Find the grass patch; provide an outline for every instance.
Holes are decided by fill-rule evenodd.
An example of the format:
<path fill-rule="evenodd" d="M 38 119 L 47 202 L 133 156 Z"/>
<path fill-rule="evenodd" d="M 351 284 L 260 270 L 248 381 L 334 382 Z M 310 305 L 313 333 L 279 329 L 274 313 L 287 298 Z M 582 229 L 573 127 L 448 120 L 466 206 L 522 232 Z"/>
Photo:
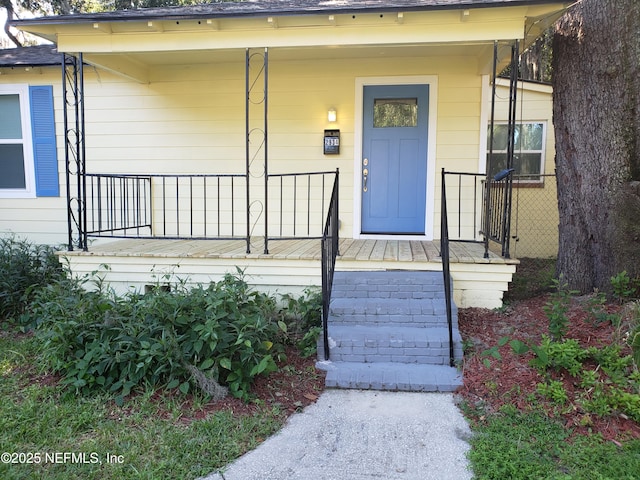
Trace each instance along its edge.
<path fill-rule="evenodd" d="M 528 480 L 550 479 L 565 480 L 595 479 L 636 480 L 640 471 L 640 440 L 633 440 L 620 444 L 602 440 L 599 436 L 581 436 L 571 437 L 571 432 L 559 422 L 537 412 L 522 412 L 509 405 L 502 408 L 499 413 L 486 417 L 485 421 L 475 425 L 469 456 L 476 480 L 500 480 L 509 479 Z"/>
<path fill-rule="evenodd" d="M 59 479 L 130 479 L 193 478 L 211 473 L 257 445 L 281 427 L 286 415 L 276 408 L 267 406 L 252 413 L 237 415 L 225 409 L 199 420 L 181 422 L 181 417 L 193 415 L 198 408 L 198 400 L 186 406 L 185 395 L 161 394 L 159 399 L 156 390 L 146 389 L 134 394 L 122 408 L 107 394 L 77 396 L 62 388 L 56 379 L 36 369 L 38 345 L 35 337 L 4 332 L 0 338 L 0 451 L 30 454 L 31 464 L 0 463 L 0 478 L 7 480 L 36 478 Z M 64 457 L 64 453 L 75 454 L 76 458 Z M 20 462 L 29 458 L 15 458 Z"/>

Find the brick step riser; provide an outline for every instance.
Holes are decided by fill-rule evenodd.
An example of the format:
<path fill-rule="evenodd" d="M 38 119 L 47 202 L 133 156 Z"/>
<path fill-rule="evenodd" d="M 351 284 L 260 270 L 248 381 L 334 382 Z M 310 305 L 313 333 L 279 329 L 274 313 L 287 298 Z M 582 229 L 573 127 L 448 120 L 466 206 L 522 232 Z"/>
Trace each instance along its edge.
<path fill-rule="evenodd" d="M 445 296 L 443 292 L 432 292 L 394 291 L 379 291 L 357 290 L 350 291 L 336 290 L 332 290 L 332 298 L 349 298 L 358 299 L 362 298 L 379 299 L 427 299 L 444 301 Z"/>
<path fill-rule="evenodd" d="M 347 363 L 337 362 L 327 368 L 326 387 L 351 388 L 398 391 L 440 392 L 450 392 L 462 385 L 462 378 L 456 370 L 445 365 L 423 365 L 413 364 L 409 365 L 395 364 L 362 364 L 356 365 Z"/>
<path fill-rule="evenodd" d="M 448 325 L 446 319 L 438 316 L 424 315 L 380 315 L 372 314 L 368 315 L 362 314 L 357 315 L 350 315 L 330 316 L 329 325 L 342 326 L 370 325 L 383 326 L 406 327 L 444 328 Z M 453 327 L 457 329 L 457 321 L 454 317 Z"/>
<path fill-rule="evenodd" d="M 331 357 L 332 361 L 367 363 L 389 362 L 394 363 L 410 363 L 444 365 L 449 363 L 449 342 L 434 342 L 428 346 L 409 346 L 401 344 L 376 344 L 363 346 L 355 345 L 349 340 L 338 340 L 332 338 L 336 345 L 331 347 Z M 454 358 L 462 358 L 462 345 L 454 340 Z"/>
<path fill-rule="evenodd" d="M 332 348 L 331 353 L 331 360 L 335 362 L 368 363 L 372 364 L 379 363 L 423 364 L 424 365 L 449 365 L 449 353 L 447 348 L 445 352 L 433 352 L 432 356 L 425 355 L 424 352 L 413 351 L 411 352 L 395 352 L 395 354 L 384 355 L 376 352 L 370 354 L 340 353 Z"/>

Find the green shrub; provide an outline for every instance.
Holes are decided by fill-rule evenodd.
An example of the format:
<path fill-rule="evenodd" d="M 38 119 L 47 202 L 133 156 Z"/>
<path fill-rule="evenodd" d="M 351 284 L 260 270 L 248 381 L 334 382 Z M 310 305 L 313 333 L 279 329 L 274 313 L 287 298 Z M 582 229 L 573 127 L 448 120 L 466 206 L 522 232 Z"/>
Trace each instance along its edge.
<path fill-rule="evenodd" d="M 308 357 L 317 353 L 317 341 L 321 331 L 322 321 L 321 317 L 322 313 L 322 298 L 321 291 L 316 288 L 307 288 L 302 296 L 296 298 L 291 295 L 284 295 L 283 298 L 286 304 L 286 316 L 287 334 L 300 351 L 303 357 Z"/>
<path fill-rule="evenodd" d="M 627 339 L 627 343 L 632 350 L 632 355 L 636 368 L 640 368 L 640 302 L 635 302 L 631 307 L 631 318 L 629 328 L 629 334 Z"/>
<path fill-rule="evenodd" d="M 536 386 L 537 391 L 542 395 L 550 399 L 554 403 L 558 405 L 565 405 L 569 400 L 568 395 L 566 391 L 562 382 L 554 380 L 551 380 L 545 383 L 538 383 Z"/>
<path fill-rule="evenodd" d="M 14 319 L 22 313 L 39 288 L 64 277 L 65 273 L 55 254 L 54 248 L 46 245 L 35 245 L 25 240 L 18 239 L 13 236 L 0 238 L 0 320 L 7 319 Z"/>
<path fill-rule="evenodd" d="M 251 382 L 257 375 L 275 370 L 277 360 L 283 358 L 284 323 L 274 297 L 251 291 L 241 276 L 227 275 L 223 281 L 189 290 L 182 288 L 172 293 L 158 287 L 145 294 L 132 293 L 121 298 L 101 288 L 91 291 L 84 290 L 87 281 L 63 280 L 50 285 L 38 294 L 30 309 L 29 318 L 42 342 L 44 361 L 62 375 L 64 384 L 83 392 L 102 388 L 115 393 L 120 404 L 135 386 L 165 384 L 171 388 L 177 387 L 185 393 L 195 386 L 214 396 L 221 395 L 226 388 L 235 396 L 248 399 Z"/>
<path fill-rule="evenodd" d="M 530 363 L 541 372 L 547 369 L 552 368 L 558 370 L 566 369 L 574 378 L 582 369 L 582 362 L 589 354 L 584 350 L 576 339 L 566 339 L 561 342 L 555 342 L 544 335 L 540 345 L 531 347 L 536 356 Z"/>
<path fill-rule="evenodd" d="M 611 277 L 610 280 L 614 297 L 621 301 L 631 298 L 637 295 L 638 279 L 631 279 L 626 271 L 622 271 L 616 275 Z"/>
<path fill-rule="evenodd" d="M 566 335 L 568 328 L 568 320 L 567 313 L 570 306 L 571 296 L 577 292 L 568 290 L 567 284 L 555 279 L 554 278 L 553 283 L 555 290 L 549 302 L 545 305 L 543 309 L 549 320 L 549 332 L 553 340 L 559 341 Z"/>

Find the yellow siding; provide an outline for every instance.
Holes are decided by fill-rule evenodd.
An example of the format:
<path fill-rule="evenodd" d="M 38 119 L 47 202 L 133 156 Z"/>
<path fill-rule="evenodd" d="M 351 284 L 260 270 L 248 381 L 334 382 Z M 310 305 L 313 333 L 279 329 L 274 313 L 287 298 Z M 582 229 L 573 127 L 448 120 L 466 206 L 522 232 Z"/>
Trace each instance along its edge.
<path fill-rule="evenodd" d="M 477 171 L 480 134 L 482 81 L 475 57 L 416 57 L 378 58 L 364 50 L 361 58 L 278 61 L 275 54 L 269 65 L 269 168 L 271 173 L 329 170 L 341 169 L 341 236 L 353 236 L 355 142 L 360 140 L 354 126 L 361 112 L 355 112 L 356 78 L 406 76 L 436 76 L 438 80 L 437 95 L 437 122 L 430 126 L 430 135 L 435 135 L 436 153 L 433 228 L 437 233 L 439 224 L 439 172 L 444 165 L 448 170 Z M 245 85 L 244 52 L 237 52 L 237 61 L 183 66 L 156 66 L 149 69 L 150 83 L 143 85 L 95 68 L 85 68 L 86 151 L 88 172 L 105 173 L 243 173 L 245 166 Z M 60 178 L 64 182 L 62 122 L 59 73 L 52 68 L 51 74 L 35 76 L 2 75 L 1 82 L 51 83 L 55 86 Z M 66 219 L 63 190 L 61 199 L 35 199 L 33 205 L 55 205 L 56 215 L 42 213 L 42 220 L 48 231 L 37 232 L 38 218 L 28 233 L 66 239 Z M 252 197 L 257 203 L 252 209 L 252 221 L 261 225 L 264 199 L 262 180 L 262 155 L 259 151 L 251 169 Z M 322 140 L 324 128 L 339 128 L 341 132 L 341 154 L 323 156 Z M 5 230 L 13 227 L 16 214 L 3 214 L 0 226 Z M 334 125 L 327 122 L 326 113 L 331 106 L 337 109 L 338 121 Z M 0 210 L 16 210 L 15 202 L 0 200 Z M 292 189 L 283 203 L 293 203 Z M 260 141 L 252 136 L 252 148 Z M 256 105 L 254 112 L 259 116 L 261 106 Z M 262 120 L 258 118 L 253 126 L 260 127 Z M 254 233 L 263 234 L 262 225 Z M 315 216 L 311 223 L 322 223 Z M 314 191 L 314 201 L 321 195 Z"/>

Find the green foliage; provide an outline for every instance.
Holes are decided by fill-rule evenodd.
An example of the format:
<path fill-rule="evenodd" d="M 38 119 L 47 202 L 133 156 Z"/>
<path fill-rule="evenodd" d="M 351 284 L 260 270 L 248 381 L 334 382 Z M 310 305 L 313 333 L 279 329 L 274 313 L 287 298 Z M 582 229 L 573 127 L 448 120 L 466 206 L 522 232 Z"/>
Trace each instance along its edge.
<path fill-rule="evenodd" d="M 640 392 L 638 381 L 638 371 L 634 370 L 631 356 L 622 355 L 620 346 L 613 344 L 600 348 L 594 347 L 582 348 L 575 339 L 566 339 L 561 342 L 555 342 L 545 336 L 540 345 L 534 345 L 530 347 L 535 356 L 531 363 L 546 378 L 545 382 L 537 384 L 537 391 L 558 405 L 564 405 L 571 401 L 578 405 L 586 412 L 602 416 L 606 416 L 618 412 L 625 414 L 636 421 L 640 421 Z M 548 374 L 549 369 L 562 374 L 566 372 L 577 379 L 577 383 L 583 390 L 573 399 L 569 398 L 561 382 L 550 378 Z"/>
<path fill-rule="evenodd" d="M 0 238 L 0 319 L 15 319 L 23 312 L 25 307 L 31 300 L 39 289 L 64 277 L 65 273 L 55 254 L 55 250 L 51 247 L 42 245 L 34 245 L 27 241 L 11 237 Z"/>
<path fill-rule="evenodd" d="M 640 368 L 640 302 L 637 301 L 629 304 L 629 312 L 628 335 L 626 339 L 626 343 L 632 349 L 632 355 L 636 368 Z"/>
<path fill-rule="evenodd" d="M 509 341 L 509 337 L 504 336 L 498 340 L 498 344 L 485 350 L 481 352 L 480 356 L 483 357 L 483 364 L 488 368 L 492 367 L 489 358 L 490 357 L 501 361 L 502 357 L 500 353 L 499 348 L 505 346 Z"/>
<path fill-rule="evenodd" d="M 132 293 L 120 298 L 101 287 L 90 292 L 85 289 L 87 280 L 80 282 L 65 280 L 57 282 L 44 289 L 32 304 L 29 315 L 43 346 L 43 359 L 55 371 L 63 375 L 63 383 L 81 393 L 98 389 L 115 393 L 120 404 L 135 386 L 165 384 L 186 393 L 196 386 L 213 396 L 220 392 L 220 386 L 226 387 L 235 396 L 247 399 L 251 383 L 255 377 L 276 370 L 276 361 L 283 358 L 284 325 L 274 297 L 251 291 L 241 276 L 228 275 L 221 282 L 188 290 L 183 288 L 170 292 L 158 287 L 145 294 Z"/>
<path fill-rule="evenodd" d="M 595 292 L 588 300 L 587 304 L 588 306 L 588 310 L 595 324 L 605 323 L 609 322 L 613 325 L 618 326 L 620 323 L 620 316 L 614 313 L 609 313 L 606 308 L 607 298 L 603 292 Z"/>
<path fill-rule="evenodd" d="M 569 400 L 568 395 L 566 391 L 562 382 L 554 380 L 544 383 L 538 383 L 536 386 L 537 391 L 542 395 L 550 399 L 554 403 L 561 406 L 567 404 Z"/>
<path fill-rule="evenodd" d="M 588 356 L 588 352 L 581 347 L 577 340 L 573 339 L 566 339 L 561 342 L 554 342 L 548 337 L 544 336 L 542 341 L 539 345 L 532 349 L 536 356 L 531 362 L 533 366 L 542 372 L 550 368 L 557 370 L 566 370 L 573 376 L 577 376 L 582 369 L 582 362 Z"/>
<path fill-rule="evenodd" d="M 544 311 L 549 320 L 549 332 L 552 338 L 557 341 L 561 339 L 566 335 L 568 327 L 568 322 L 567 313 L 569 309 L 571 296 L 574 292 L 567 289 L 566 283 L 562 284 L 559 280 L 555 279 L 553 281 L 555 291 L 550 300 L 544 307 Z"/>
<path fill-rule="evenodd" d="M 316 354 L 317 350 L 317 341 L 321 331 L 322 298 L 321 291 L 316 288 L 306 288 L 302 296 L 296 297 L 289 295 L 283 295 L 283 300 L 285 303 L 285 312 L 286 332 L 292 342 L 296 344 L 303 357 L 308 357 Z"/>
<path fill-rule="evenodd" d="M 633 354 L 633 358 L 637 368 L 640 368 L 640 326 L 636 326 L 630 333 L 628 344 L 632 348 Z"/>
<path fill-rule="evenodd" d="M 531 351 L 534 356 L 531 363 L 546 380 L 537 385 L 537 392 L 560 406 L 572 402 L 586 412 L 601 416 L 621 413 L 640 422 L 640 374 L 637 369 L 638 361 L 640 357 L 640 328 L 637 314 L 633 314 L 627 342 L 632 349 L 633 355 L 623 355 L 622 345 L 614 342 L 601 347 L 583 348 L 576 339 L 565 339 L 568 323 L 567 313 L 573 292 L 568 291 L 556 281 L 557 291 L 544 309 L 549 319 L 551 337 L 544 336 L 539 344 L 528 345 L 518 339 L 509 342 L 514 352 L 518 354 L 524 354 Z M 586 307 L 592 312 L 596 321 L 609 321 L 620 327 L 621 321 L 620 315 L 608 315 L 604 308 L 604 296 L 596 294 Z M 562 383 L 552 377 L 551 372 L 562 375 L 569 374 L 583 390 L 572 399 L 568 397 Z M 620 294 L 629 295 L 631 290 L 626 272 L 612 278 L 613 289 Z M 501 338 L 500 343 L 505 344 L 505 339 Z"/>
<path fill-rule="evenodd" d="M 635 281 L 631 279 L 626 271 L 622 271 L 610 279 L 614 297 L 621 301 L 637 296 L 638 290 L 637 280 Z"/>

